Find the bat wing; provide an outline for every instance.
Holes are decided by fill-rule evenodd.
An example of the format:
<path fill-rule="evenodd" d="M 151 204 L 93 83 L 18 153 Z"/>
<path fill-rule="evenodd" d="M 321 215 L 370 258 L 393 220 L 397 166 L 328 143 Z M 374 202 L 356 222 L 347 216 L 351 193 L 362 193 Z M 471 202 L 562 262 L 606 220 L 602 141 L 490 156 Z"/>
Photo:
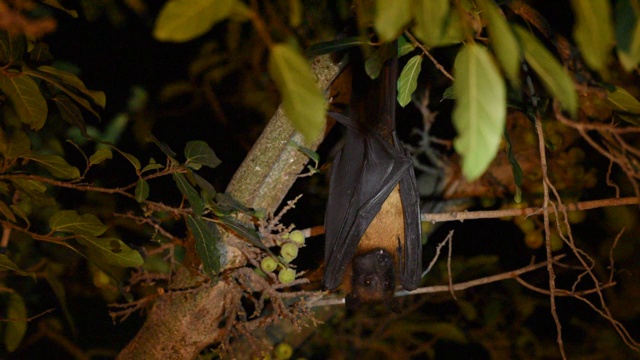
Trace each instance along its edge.
<path fill-rule="evenodd" d="M 374 132 L 359 129 L 356 122 L 340 114 L 330 114 L 338 121 L 347 126 L 346 143 L 335 160 L 332 170 L 330 191 L 325 218 L 325 233 L 326 237 L 324 285 L 329 289 L 334 289 L 341 283 L 348 265 L 355 254 L 359 241 L 389 195 L 395 186 L 401 181 L 401 198 L 404 204 L 405 198 L 415 211 L 408 214 L 405 210 L 405 227 L 410 216 L 414 226 L 417 224 L 417 248 L 405 242 L 402 264 L 401 282 L 405 288 L 415 288 L 421 271 L 420 262 L 419 208 L 417 191 L 410 159 L 402 152 Z M 416 242 L 413 236 L 410 241 Z"/>

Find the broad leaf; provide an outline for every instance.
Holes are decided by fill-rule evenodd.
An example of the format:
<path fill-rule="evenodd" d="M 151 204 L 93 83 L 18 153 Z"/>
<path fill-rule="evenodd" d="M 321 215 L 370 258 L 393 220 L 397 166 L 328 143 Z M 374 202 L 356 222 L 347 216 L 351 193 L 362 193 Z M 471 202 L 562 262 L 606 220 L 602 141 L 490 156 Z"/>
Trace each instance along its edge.
<path fill-rule="evenodd" d="M 106 96 L 104 92 L 91 90 L 87 89 L 85 85 L 79 77 L 69 72 L 50 66 L 40 66 L 36 69 L 41 73 L 45 73 L 60 81 L 58 84 L 54 84 L 66 93 L 75 99 L 76 98 L 69 94 L 68 90 L 60 88 L 60 83 L 66 87 L 70 87 L 89 98 L 97 105 L 103 109 L 106 105 Z"/>
<path fill-rule="evenodd" d="M 501 139 L 506 119 L 506 91 L 504 81 L 491 56 L 487 49 L 479 45 L 470 44 L 463 47 L 456 58 L 454 66 L 454 76 L 456 80 L 453 85 L 456 96 L 456 103 L 453 112 L 453 122 L 458 134 L 454 141 L 455 150 L 462 156 L 462 170 L 467 180 L 473 181 L 483 174 L 497 153 Z"/>
<path fill-rule="evenodd" d="M 112 145 L 108 145 L 115 150 L 128 160 L 134 167 L 137 172 L 139 172 L 141 167 L 141 163 L 140 162 L 136 157 L 131 154 L 124 152 L 120 150 L 116 147 Z"/>
<path fill-rule="evenodd" d="M 178 173 L 174 173 L 172 176 L 177 185 L 177 186 L 180 191 L 188 200 L 195 215 L 199 216 L 202 215 L 204 204 L 201 198 L 198 193 L 193 187 L 187 180 L 184 174 Z"/>
<path fill-rule="evenodd" d="M 143 173 L 147 171 L 160 169 L 164 168 L 164 165 L 156 163 L 154 159 L 152 157 L 150 160 L 150 163 L 144 167 L 141 171 L 141 173 Z"/>
<path fill-rule="evenodd" d="M 70 124 L 79 128 L 82 134 L 85 138 L 89 138 L 86 127 L 85 121 L 81 111 L 78 107 L 68 96 L 62 94 L 58 94 L 52 99 L 56 105 L 59 111 L 60 115 L 64 120 Z"/>
<path fill-rule="evenodd" d="M 96 236 L 101 235 L 109 228 L 101 222 L 94 214 L 88 214 L 80 215 L 74 210 L 60 210 L 50 217 L 49 222 L 52 231 L 67 232 L 79 235 Z"/>
<path fill-rule="evenodd" d="M 253 227 L 249 227 L 239 222 L 233 218 L 226 216 L 219 219 L 222 225 L 228 228 L 239 235 L 240 237 L 245 239 L 253 245 L 262 249 L 269 250 L 262 242 L 259 234 Z"/>
<path fill-rule="evenodd" d="M 187 225 L 194 237 L 195 241 L 195 246 L 198 256 L 202 262 L 205 272 L 212 278 L 219 273 L 221 266 L 221 253 L 219 248 L 221 239 L 220 235 L 215 225 L 211 226 L 204 220 L 197 217 L 195 218 L 190 215 L 187 215 Z"/>
<path fill-rule="evenodd" d="M 149 195 L 149 186 L 146 180 L 142 178 L 139 178 L 135 188 L 135 198 L 137 202 L 141 203 L 147 199 Z"/>
<path fill-rule="evenodd" d="M 7 142 L 6 147 L 4 151 L 4 156 L 8 159 L 12 159 L 24 156 L 29 154 L 31 150 L 31 143 L 26 133 L 20 130 L 14 130 Z"/>
<path fill-rule="evenodd" d="M 23 34 L 15 35 L 10 34 L 9 32 L 3 29 L 0 33 L 0 64 L 5 65 L 9 65 L 21 61 L 26 51 L 27 47 L 27 42 L 25 37 Z"/>
<path fill-rule="evenodd" d="M 216 155 L 206 142 L 202 141 L 189 141 L 186 145 L 184 152 L 186 159 L 186 165 L 196 170 L 200 169 L 201 166 L 206 166 L 212 168 L 214 168 L 220 165 L 221 161 Z"/>
<path fill-rule="evenodd" d="M 411 101 L 411 97 L 417 87 L 418 76 L 420 75 L 422 60 L 422 55 L 415 55 L 405 65 L 397 81 L 397 100 L 402 107 L 406 106 Z"/>
<path fill-rule="evenodd" d="M 403 35 L 398 38 L 397 47 L 397 54 L 398 58 L 399 58 L 409 53 L 415 49 L 415 45 L 406 38 L 407 37 Z"/>
<path fill-rule="evenodd" d="M 574 11 L 575 19 L 573 34 L 575 40 L 587 65 L 602 74 L 606 70 L 610 57 L 611 50 L 614 45 L 614 33 L 612 21 L 612 14 L 609 0 L 572 0 L 571 3 Z"/>
<path fill-rule="evenodd" d="M 236 0 L 170 0 L 164 5 L 159 14 L 153 30 L 153 34 L 155 38 L 161 41 L 184 42 L 195 38 L 207 32 L 217 23 L 229 17 L 233 9 L 236 4 Z"/>
<path fill-rule="evenodd" d="M 17 292 L 10 292 L 5 312 L 6 316 L 10 321 L 6 322 L 4 326 L 4 342 L 7 352 L 12 352 L 16 350 L 20 344 L 27 330 L 27 320 L 28 316 L 24 300 Z"/>
<path fill-rule="evenodd" d="M 392 1 L 384 0 L 376 0 L 375 5 L 376 14 L 375 12 L 374 26 L 378 35 L 382 41 L 387 42 L 394 39 L 403 31 L 405 26 L 411 21 L 412 13 L 412 0 L 396 0 Z"/>
<path fill-rule="evenodd" d="M 112 159 L 113 153 L 112 155 L 112 151 L 108 148 L 99 148 L 94 154 L 90 156 L 89 161 L 92 165 L 98 164 L 108 159 Z"/>
<path fill-rule="evenodd" d="M 18 188 L 27 192 L 44 193 L 47 189 L 46 185 L 41 182 L 36 180 L 20 179 L 11 179 L 11 182 Z"/>
<path fill-rule="evenodd" d="M 615 87 L 614 91 L 607 91 L 607 103 L 616 111 L 627 113 L 636 114 L 640 114 L 640 101 L 639 101 L 627 91 L 621 87 Z"/>
<path fill-rule="evenodd" d="M 0 271 L 5 271 L 9 270 L 14 272 L 19 275 L 23 276 L 27 276 L 31 277 L 35 280 L 36 280 L 36 276 L 34 272 L 30 272 L 24 271 L 21 269 L 12 261 L 4 254 L 0 254 Z"/>
<path fill-rule="evenodd" d="M 493 0 L 478 0 L 482 10 L 481 14 L 487 22 L 488 33 L 491 41 L 491 45 L 501 66 L 514 88 L 518 88 L 520 81 L 519 71 L 520 69 L 520 47 L 514 34 L 506 20 Z"/>
<path fill-rule="evenodd" d="M 91 236 L 78 236 L 78 242 L 87 247 L 89 258 L 99 262 L 97 263 L 105 262 L 109 264 L 121 267 L 138 267 L 143 265 L 144 261 L 142 257 L 138 251 L 132 249 L 119 239 L 110 237 L 108 238 L 98 238 Z"/>
<path fill-rule="evenodd" d="M 467 339 L 464 331 L 457 326 L 453 324 L 446 322 L 439 322 L 435 323 L 431 323 L 425 324 L 421 327 L 422 331 L 426 332 L 440 339 L 451 341 L 457 343 L 463 344 L 467 343 Z"/>
<path fill-rule="evenodd" d="M 48 170 L 54 177 L 64 179 L 75 179 L 80 177 L 79 169 L 69 164 L 61 157 L 57 155 L 32 155 L 23 156 L 37 163 Z"/>
<path fill-rule="evenodd" d="M 13 108 L 22 122 L 28 125 L 34 130 L 40 130 L 45 124 L 48 112 L 47 104 L 36 82 L 31 77 L 17 74 L 14 76 L 0 75 L 0 89 L 8 98 Z"/>
<path fill-rule="evenodd" d="M 615 15 L 616 21 L 615 34 L 617 42 L 617 50 L 619 59 L 625 70 L 630 71 L 637 67 L 640 62 L 640 1 L 636 0 L 618 0 L 616 3 Z"/>
<path fill-rule="evenodd" d="M 324 96 L 316 84 L 308 63 L 297 51 L 287 44 L 276 44 L 271 49 L 268 65 L 268 70 L 282 96 L 282 105 L 285 113 L 298 131 L 304 135 L 308 141 L 319 136 L 324 129 L 326 110 L 327 105 Z"/>
<path fill-rule="evenodd" d="M 372 79 L 376 79 L 379 75 L 383 65 L 386 61 L 396 55 L 393 48 L 390 44 L 384 44 L 377 49 L 373 53 L 365 62 L 365 70 L 368 76 Z"/>
<path fill-rule="evenodd" d="M 415 9 L 415 28 L 416 34 L 424 43 L 428 47 L 443 45 L 443 39 L 447 28 L 447 24 L 449 20 L 450 8 L 450 0 L 418 0 L 414 3 Z"/>
<path fill-rule="evenodd" d="M 513 27 L 523 46 L 524 54 L 526 60 L 531 66 L 539 77 L 547 91 L 555 98 L 559 101 L 563 108 L 569 112 L 573 118 L 576 115 L 578 104 L 577 94 L 571 78 L 567 72 L 553 55 L 544 46 L 538 39 L 523 28 L 519 26 Z"/>

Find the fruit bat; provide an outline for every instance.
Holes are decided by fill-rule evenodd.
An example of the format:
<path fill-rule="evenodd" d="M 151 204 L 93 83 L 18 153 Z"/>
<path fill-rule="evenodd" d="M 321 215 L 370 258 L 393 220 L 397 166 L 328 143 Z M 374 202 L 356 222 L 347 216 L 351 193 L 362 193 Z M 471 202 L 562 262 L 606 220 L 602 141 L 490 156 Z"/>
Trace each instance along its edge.
<path fill-rule="evenodd" d="M 395 131 L 396 84 L 397 78 L 397 57 L 395 55 L 382 66 L 381 75 L 373 82 L 364 72 L 362 65 L 350 64 L 352 79 L 349 116 L 330 112 L 331 117 L 346 127 L 346 137 L 344 145 L 335 158 L 330 179 L 330 188 L 325 217 L 325 268 L 323 282 L 326 288 L 332 290 L 344 283 L 345 292 L 351 291 L 346 297 L 347 307 L 352 309 L 359 304 L 369 302 L 382 302 L 390 308 L 395 308 L 394 295 L 397 279 L 405 290 L 414 290 L 419 284 L 421 273 L 421 230 L 419 208 L 419 196 L 411 161 L 399 143 Z"/>

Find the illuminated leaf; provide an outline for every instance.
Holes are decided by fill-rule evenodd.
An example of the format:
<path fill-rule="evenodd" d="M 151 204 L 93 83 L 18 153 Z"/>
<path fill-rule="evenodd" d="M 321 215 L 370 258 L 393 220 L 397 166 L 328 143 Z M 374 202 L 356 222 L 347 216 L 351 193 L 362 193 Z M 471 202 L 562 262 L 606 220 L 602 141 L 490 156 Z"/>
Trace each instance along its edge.
<path fill-rule="evenodd" d="M 416 26 L 415 24 L 416 35 L 429 47 L 443 45 L 442 41 L 445 33 L 450 12 L 450 0 L 417 0 L 415 3 L 415 16 Z"/>
<path fill-rule="evenodd" d="M 280 91 L 282 98 L 282 105 L 285 113 L 298 131 L 304 135 L 308 141 L 319 136 L 324 129 L 326 110 L 326 101 L 323 94 L 317 86 L 307 61 L 297 51 L 287 44 L 276 44 L 271 49 L 268 65 L 269 73 Z"/>
<path fill-rule="evenodd" d="M 640 62 L 640 2 L 637 0 L 618 0 L 616 3 L 615 16 L 616 20 L 615 35 L 617 42 L 617 50 L 619 59 L 625 70 L 630 71 L 637 67 Z"/>
<path fill-rule="evenodd" d="M 237 0 L 170 0 L 164 5 L 159 14 L 153 30 L 153 34 L 155 38 L 161 41 L 182 42 L 194 39 L 210 30 L 214 25 L 230 16 Z"/>
<path fill-rule="evenodd" d="M 489 52 L 484 47 L 474 44 L 470 44 L 463 47 L 456 58 L 454 66 L 454 76 L 456 80 L 453 85 L 456 96 L 456 101 L 452 116 L 454 125 L 458 133 L 454 141 L 455 150 L 462 156 L 462 170 L 467 180 L 473 181 L 483 174 L 497 153 L 501 139 L 506 119 L 506 93 L 504 81 Z"/>
<path fill-rule="evenodd" d="M 411 97 L 417 87 L 417 82 L 421 69 L 422 59 L 423 59 L 421 55 L 415 55 L 405 65 L 397 81 L 397 100 L 402 107 L 406 106 L 411 101 Z"/>
<path fill-rule="evenodd" d="M 360 37 L 347 37 L 339 39 L 323 42 L 312 45 L 305 51 L 305 55 L 310 58 L 344 50 L 357 46 L 370 43 L 367 39 Z"/>
<path fill-rule="evenodd" d="M 515 88 L 519 87 L 520 79 L 519 73 L 520 67 L 520 47 L 514 34 L 503 15 L 500 13 L 499 9 L 493 0 L 478 0 L 483 12 L 480 13 L 487 22 L 487 26 L 489 37 L 491 41 L 491 46 L 507 77 L 511 83 Z"/>
<path fill-rule="evenodd" d="M 627 91 L 623 88 L 619 87 L 615 87 L 614 91 L 607 91 L 607 103 L 612 106 L 613 110 L 627 113 L 636 114 L 640 114 L 640 101 L 639 101 Z"/>
<path fill-rule="evenodd" d="M 186 159 L 186 165 L 196 170 L 197 170 L 203 165 L 212 168 L 214 168 L 220 165 L 221 161 L 216 155 L 206 142 L 202 141 L 189 141 L 186 145 L 184 152 Z"/>
<path fill-rule="evenodd" d="M 34 130 L 40 130 L 45 124 L 48 112 L 47 104 L 36 82 L 31 77 L 17 74 L 14 76 L 0 75 L 0 89 L 8 98 L 13 108 L 22 122 L 28 125 Z"/>
<path fill-rule="evenodd" d="M 536 37 L 520 26 L 514 28 L 523 46 L 524 54 L 526 60 L 531 66 L 539 77 L 547 91 L 555 98 L 559 101 L 563 108 L 569 112 L 572 116 L 576 116 L 578 104 L 577 94 L 571 78 L 567 72 L 553 55 L 544 46 Z"/>
<path fill-rule="evenodd" d="M 77 241 L 86 247 L 87 247 L 89 259 L 94 259 L 100 263 L 105 262 L 109 264 L 121 267 L 138 267 L 143 265 L 144 261 L 142 257 L 138 251 L 132 249 L 119 239 L 111 237 L 107 238 L 97 238 L 93 236 L 80 236 Z"/>
<path fill-rule="evenodd" d="M 611 51 L 614 45 L 614 33 L 612 21 L 612 14 L 609 0 L 572 0 L 571 3 L 574 11 L 575 19 L 573 34 L 575 40 L 587 65 L 601 73 L 606 70 Z"/>
<path fill-rule="evenodd" d="M 218 231 L 214 224 L 209 225 L 207 222 L 200 218 L 195 218 L 190 215 L 187 215 L 187 226 L 193 235 L 196 242 L 195 246 L 198 256 L 202 262 L 205 271 L 211 278 L 219 273 L 221 266 L 221 253 L 219 248 L 221 239 Z"/>
<path fill-rule="evenodd" d="M 79 169 L 69 164 L 61 157 L 57 155 L 28 155 L 24 157 L 33 161 L 37 163 L 47 169 L 54 177 L 64 179 L 75 179 L 81 176 L 80 175 Z"/>
<path fill-rule="evenodd" d="M 23 276 L 27 276 L 31 277 L 35 280 L 36 280 L 36 276 L 34 272 L 30 272 L 24 271 L 21 269 L 11 260 L 4 254 L 0 254 L 0 271 L 5 271 L 9 270 L 14 272 L 19 275 Z"/>
<path fill-rule="evenodd" d="M 374 27 L 381 40 L 386 42 L 395 39 L 403 30 L 406 25 L 411 21 L 412 11 L 412 0 L 396 0 L 392 1 L 384 0 L 376 0 L 375 6 L 376 14 L 375 12 Z"/>
<path fill-rule="evenodd" d="M 136 201 L 140 203 L 144 201 L 148 198 L 149 194 L 149 186 L 146 180 L 142 178 L 139 178 L 135 188 L 135 197 Z"/>
<path fill-rule="evenodd" d="M 68 232 L 80 235 L 97 236 L 101 235 L 109 228 L 101 222 L 94 214 L 88 214 L 80 215 L 74 210 L 60 210 L 50 217 L 49 222 L 52 231 Z"/>
<path fill-rule="evenodd" d="M 74 126 L 78 127 L 83 135 L 88 138 L 90 136 L 87 134 L 86 125 L 81 111 L 78 107 L 68 96 L 60 94 L 56 96 L 52 99 L 56 105 L 59 111 L 60 115 L 65 121 Z"/>
<path fill-rule="evenodd" d="M 172 176 L 177 185 L 177 186 L 180 191 L 188 200 L 195 215 L 199 216 L 202 215 L 204 204 L 201 198 L 198 193 L 193 187 L 187 180 L 184 174 L 178 173 L 174 173 Z"/>
<path fill-rule="evenodd" d="M 112 151 L 108 148 L 99 148 L 94 154 L 90 156 L 89 161 L 92 164 L 98 164 L 108 159 L 112 159 L 113 153 L 112 155 Z"/>
<path fill-rule="evenodd" d="M 17 292 L 12 292 L 8 295 L 9 297 L 6 309 L 6 318 L 11 321 L 6 322 L 4 326 L 4 341 L 5 347 L 8 352 L 12 352 L 16 350 L 20 344 L 27 330 L 27 312 L 24 300 Z"/>
<path fill-rule="evenodd" d="M 24 156 L 29 154 L 31 150 L 31 143 L 26 133 L 20 130 L 14 130 L 7 142 L 6 147 L 4 151 L 4 156 L 8 159 L 12 159 Z"/>
<path fill-rule="evenodd" d="M 102 108 L 106 107 L 106 96 L 104 92 L 100 91 L 88 90 L 82 80 L 77 76 L 69 72 L 50 66 L 40 66 L 36 69 L 42 74 L 47 74 L 49 75 L 48 79 L 56 79 L 59 81 L 53 83 L 57 87 L 75 100 L 77 99 L 68 91 L 67 87 L 70 87 L 75 90 L 91 99 L 95 104 Z"/>

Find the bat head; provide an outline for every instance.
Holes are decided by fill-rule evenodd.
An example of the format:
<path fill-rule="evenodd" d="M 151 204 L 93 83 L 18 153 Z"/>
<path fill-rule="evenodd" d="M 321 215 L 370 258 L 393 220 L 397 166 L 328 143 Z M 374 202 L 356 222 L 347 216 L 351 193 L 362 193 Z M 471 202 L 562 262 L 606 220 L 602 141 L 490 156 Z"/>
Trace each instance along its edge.
<path fill-rule="evenodd" d="M 346 302 L 347 308 L 352 310 L 363 303 L 383 303 L 392 310 L 396 307 L 394 299 L 394 292 L 396 284 L 395 273 L 395 263 L 394 258 L 386 249 L 378 248 L 366 253 L 354 257 L 352 264 L 352 292 L 346 296 Z"/>

